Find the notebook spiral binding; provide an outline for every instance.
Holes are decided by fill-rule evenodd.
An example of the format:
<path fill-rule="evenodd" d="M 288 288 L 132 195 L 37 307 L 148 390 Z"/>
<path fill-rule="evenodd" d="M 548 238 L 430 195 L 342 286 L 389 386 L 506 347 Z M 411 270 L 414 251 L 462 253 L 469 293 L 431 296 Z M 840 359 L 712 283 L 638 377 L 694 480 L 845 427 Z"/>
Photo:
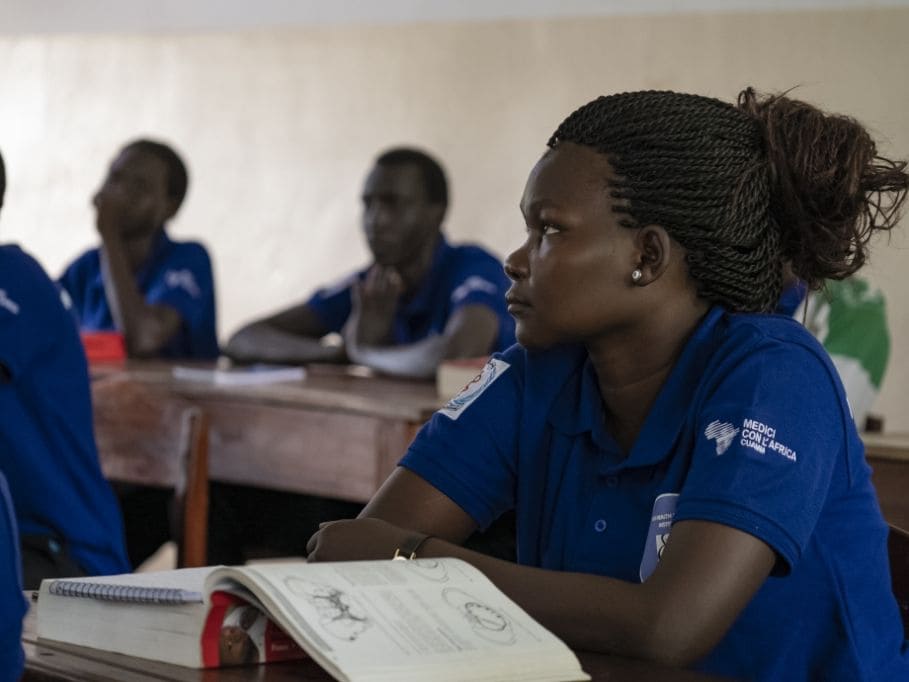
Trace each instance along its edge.
<path fill-rule="evenodd" d="M 92 582 L 65 580 L 56 580 L 49 585 L 49 593 L 57 596 L 90 598 L 103 600 L 123 602 L 157 604 L 183 604 L 203 601 L 201 593 L 183 589 L 121 585 Z"/>

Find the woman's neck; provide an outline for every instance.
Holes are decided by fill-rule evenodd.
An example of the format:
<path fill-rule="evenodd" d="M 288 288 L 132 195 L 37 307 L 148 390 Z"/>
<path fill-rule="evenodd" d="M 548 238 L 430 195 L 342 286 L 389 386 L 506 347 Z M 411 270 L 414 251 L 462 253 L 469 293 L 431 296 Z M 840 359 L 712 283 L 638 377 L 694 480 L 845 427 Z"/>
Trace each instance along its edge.
<path fill-rule="evenodd" d="M 612 335 L 587 345 L 588 352 L 597 377 L 607 428 L 625 452 L 629 453 L 659 393 L 687 343 L 709 308 L 706 303 L 699 302 L 693 306 L 664 306 L 662 314 L 654 314 L 635 327 L 620 335 Z"/>

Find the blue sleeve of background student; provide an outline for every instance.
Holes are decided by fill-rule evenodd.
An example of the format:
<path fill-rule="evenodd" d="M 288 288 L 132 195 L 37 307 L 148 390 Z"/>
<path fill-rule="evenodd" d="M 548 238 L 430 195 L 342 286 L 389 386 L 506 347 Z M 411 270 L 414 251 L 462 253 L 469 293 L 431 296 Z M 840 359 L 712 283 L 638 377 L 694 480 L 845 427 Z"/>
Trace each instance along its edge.
<path fill-rule="evenodd" d="M 504 295 L 511 284 L 504 272 L 502 264 L 491 255 L 476 247 L 464 247 L 455 274 L 450 303 L 452 313 L 463 306 L 472 304 L 486 306 L 495 313 L 499 321 L 499 331 L 493 350 L 504 351 L 515 343 L 514 320 L 508 313 Z"/>
<path fill-rule="evenodd" d="M 49 350 L 54 342 L 61 316 L 62 305 L 57 288 L 40 266 L 32 257 L 14 246 L 5 246 L 0 251 L 0 285 L 6 305 L 0 305 L 0 362 L 8 368 L 14 378 L 24 374 L 31 363 Z"/>
<path fill-rule="evenodd" d="M 86 267 L 91 253 L 87 252 L 68 265 L 61 276 L 57 281 L 58 285 L 65 291 L 72 305 L 72 312 L 75 316 L 77 320 L 81 317 L 81 313 L 84 305 L 87 271 Z"/>
<path fill-rule="evenodd" d="M 466 305 L 475 304 L 486 305 L 499 315 L 508 315 L 504 297 L 510 283 L 504 272 L 502 264 L 488 253 L 474 247 L 464 247 L 452 280 L 451 307 L 452 311 Z"/>
<path fill-rule="evenodd" d="M 837 458 L 847 458 L 847 426 L 851 421 L 839 382 L 829 364 L 820 359 L 818 352 L 801 345 L 765 340 L 731 367 L 706 396 L 699 409 L 691 468 L 680 496 L 674 522 L 686 519 L 708 520 L 737 528 L 757 537 L 773 548 L 782 560 L 775 572 L 785 573 L 797 562 L 810 538 L 827 495 Z"/>
<path fill-rule="evenodd" d="M 418 475 L 449 497 L 474 519 L 483 530 L 505 511 L 513 507 L 516 487 L 518 440 L 522 386 L 520 382 L 522 360 L 520 348 L 515 351 L 493 356 L 482 375 L 434 415 L 420 431 L 400 464 Z"/>
<path fill-rule="evenodd" d="M 215 358 L 218 353 L 215 328 L 215 300 L 214 283 L 211 262 L 207 252 L 200 243 L 185 243 L 158 280 L 152 283 L 145 295 L 146 303 L 166 305 L 177 310 L 183 322 L 183 332 L 186 338 L 185 346 L 191 351 L 187 353 L 193 357 Z"/>
<path fill-rule="evenodd" d="M 5 478 L 0 473 L 0 681 L 4 682 L 18 680 L 24 665 L 24 656 L 21 642 L 22 622 L 28 606 L 22 594 L 21 564 L 17 529 L 11 499 Z"/>
<path fill-rule="evenodd" d="M 318 318 L 328 332 L 340 332 L 351 313 L 352 307 L 352 296 L 351 292 L 354 282 L 363 277 L 365 273 L 356 273 L 345 277 L 334 284 L 319 289 L 307 300 L 306 304 Z"/>

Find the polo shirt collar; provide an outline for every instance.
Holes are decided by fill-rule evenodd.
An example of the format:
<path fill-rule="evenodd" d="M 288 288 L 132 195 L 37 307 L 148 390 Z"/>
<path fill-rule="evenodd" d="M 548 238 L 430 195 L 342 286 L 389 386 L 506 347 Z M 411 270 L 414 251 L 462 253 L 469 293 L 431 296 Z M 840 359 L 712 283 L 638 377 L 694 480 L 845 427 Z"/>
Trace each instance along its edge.
<path fill-rule="evenodd" d="M 725 311 L 716 305 L 708 312 L 687 342 L 680 356 L 660 391 L 628 456 L 623 456 L 616 442 L 606 429 L 601 398 L 595 372 L 589 357 L 564 385 L 556 399 L 549 415 L 549 422 L 557 430 L 568 435 L 590 434 L 591 441 L 605 454 L 600 473 L 609 473 L 618 468 L 651 466 L 663 460 L 671 451 L 690 408 L 691 397 L 709 361 L 714 344 L 710 340 Z"/>
<path fill-rule="evenodd" d="M 443 264 L 453 250 L 440 232 L 438 242 L 435 248 L 430 266 L 412 295 L 403 303 L 402 310 L 403 314 L 408 317 L 431 311 L 437 302 L 434 296 L 434 291 L 438 282 L 438 274 Z"/>
<path fill-rule="evenodd" d="M 775 312 L 779 314 L 791 317 L 805 298 L 807 294 L 807 284 L 800 280 L 798 280 L 788 286 L 783 290 L 776 308 Z"/>

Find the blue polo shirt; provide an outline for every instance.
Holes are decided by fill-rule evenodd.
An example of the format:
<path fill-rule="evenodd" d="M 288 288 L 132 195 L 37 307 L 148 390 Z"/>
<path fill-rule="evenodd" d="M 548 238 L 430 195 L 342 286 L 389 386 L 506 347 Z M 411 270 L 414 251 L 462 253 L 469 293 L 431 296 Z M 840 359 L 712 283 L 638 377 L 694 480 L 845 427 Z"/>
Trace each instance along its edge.
<path fill-rule="evenodd" d="M 707 520 L 740 529 L 766 542 L 778 554 L 776 568 L 716 648 L 698 666 L 704 671 L 748 679 L 909 680 L 909 656 L 896 603 L 891 593 L 887 553 L 887 526 L 881 516 L 863 452 L 837 374 L 823 348 L 794 319 L 775 315 L 732 315 L 717 307 L 708 313 L 688 343 L 659 394 L 631 451 L 625 454 L 605 428 L 596 376 L 584 348 L 567 346 L 535 353 L 516 346 L 493 358 L 477 380 L 439 412 L 423 428 L 401 463 L 441 490 L 485 528 L 506 509 L 517 509 L 518 562 L 547 569 L 595 573 L 633 582 L 646 580 L 657 564 L 673 522 L 685 519 Z"/>
<path fill-rule="evenodd" d="M 486 251 L 475 245 L 450 246 L 442 236 L 434 253 L 430 269 L 411 295 L 399 302 L 393 325 L 393 340 L 396 345 L 410 344 L 443 332 L 450 317 L 462 306 L 474 304 L 486 305 L 498 316 L 499 332 L 493 351 L 501 351 L 515 343 L 514 322 L 507 310 L 504 296 L 510 284 L 499 261 Z M 351 313 L 352 306 L 351 289 L 354 282 L 364 280 L 369 269 L 365 269 L 344 279 L 337 285 L 316 291 L 306 304 L 314 312 L 329 331 L 340 332 Z"/>
<path fill-rule="evenodd" d="M 22 622 L 28 607 L 22 592 L 21 567 L 19 552 L 19 542 L 11 499 L 5 478 L 0 472 L 0 682 L 11 682 L 18 680 L 23 670 L 24 658 L 21 642 Z"/>
<path fill-rule="evenodd" d="M 216 314 L 214 284 L 210 259 L 204 247 L 196 242 L 178 242 L 171 240 L 162 229 L 156 237 L 148 258 L 136 275 L 138 288 L 147 303 L 171 306 L 180 314 L 182 325 L 175 337 L 161 350 L 160 357 L 173 358 L 214 359 L 219 355 L 216 332 Z M 82 331 L 115 331 L 115 326 L 103 283 L 99 248 L 87 251 L 68 266 L 59 281 L 71 299 Z"/>
<path fill-rule="evenodd" d="M 67 542 L 71 556 L 90 574 L 111 574 L 128 572 L 119 507 L 101 471 L 94 440 L 90 390 L 86 360 L 73 319 L 61 302 L 59 291 L 37 262 L 15 245 L 0 246 L 0 469 L 10 486 L 20 534 L 53 535 Z"/>

